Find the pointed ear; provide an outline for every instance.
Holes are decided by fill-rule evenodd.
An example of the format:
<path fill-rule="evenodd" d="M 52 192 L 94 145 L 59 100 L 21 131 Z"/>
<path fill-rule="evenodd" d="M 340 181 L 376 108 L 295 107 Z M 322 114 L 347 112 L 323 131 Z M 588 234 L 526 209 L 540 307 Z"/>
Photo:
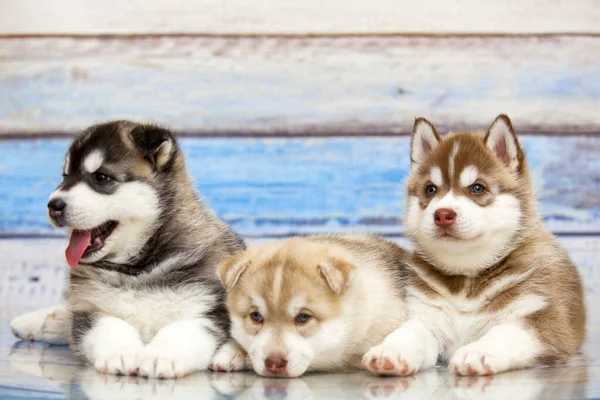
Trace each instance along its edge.
<path fill-rule="evenodd" d="M 172 160 L 177 148 L 176 140 L 171 132 L 162 128 L 150 125 L 138 125 L 128 135 L 138 152 L 159 171 L 164 170 L 171 160 Z"/>
<path fill-rule="evenodd" d="M 488 148 L 511 172 L 516 172 L 520 165 L 520 159 L 522 151 L 517 137 L 515 133 L 511 122 L 507 115 L 501 114 L 491 124 L 485 137 L 485 143 Z"/>
<path fill-rule="evenodd" d="M 411 142 L 411 166 L 417 165 L 423 161 L 427 154 L 435 148 L 440 143 L 441 139 L 436 130 L 433 124 L 424 118 L 416 118 L 414 124 Z"/>
<path fill-rule="evenodd" d="M 355 268 L 352 264 L 338 258 L 330 257 L 329 259 L 320 263 L 317 268 L 318 268 L 322 276 L 334 293 L 341 294 L 346 288 L 353 277 Z"/>
<path fill-rule="evenodd" d="M 250 261 L 246 259 L 246 255 L 244 251 L 237 252 L 230 258 L 219 265 L 217 269 L 217 273 L 218 277 L 226 291 L 230 291 L 235 285 L 244 272 L 250 265 Z"/>

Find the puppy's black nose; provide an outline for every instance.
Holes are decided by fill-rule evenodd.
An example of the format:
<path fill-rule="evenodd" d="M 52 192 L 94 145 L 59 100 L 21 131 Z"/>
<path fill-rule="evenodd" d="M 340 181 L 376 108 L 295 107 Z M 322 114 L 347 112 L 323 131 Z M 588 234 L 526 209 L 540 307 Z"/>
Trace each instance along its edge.
<path fill-rule="evenodd" d="M 56 217 L 54 216 L 59 216 L 66 206 L 66 203 L 60 198 L 55 198 L 48 202 L 48 208 L 51 216 Z"/>

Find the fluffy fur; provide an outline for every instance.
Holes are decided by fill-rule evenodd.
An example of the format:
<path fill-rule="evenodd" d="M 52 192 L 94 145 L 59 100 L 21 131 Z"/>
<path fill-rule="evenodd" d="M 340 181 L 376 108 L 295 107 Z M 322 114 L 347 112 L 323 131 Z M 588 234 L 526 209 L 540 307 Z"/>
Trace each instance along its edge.
<path fill-rule="evenodd" d="M 405 320 L 406 314 L 403 300 L 406 253 L 393 243 L 371 235 L 318 235 L 301 238 L 295 238 L 251 248 L 234 256 L 219 267 L 218 274 L 228 292 L 227 302 L 232 321 L 232 336 L 244 350 L 231 343 L 217 354 L 213 362 L 218 370 L 238 369 L 246 352 L 255 371 L 260 375 L 297 377 L 308 371 L 329 371 L 360 368 L 362 357 L 367 349 L 379 342 Z M 235 358 L 237 362 L 232 366 L 229 361 Z"/>
<path fill-rule="evenodd" d="M 434 366 L 439 357 L 449 361 L 449 369 L 459 375 L 489 375 L 512 369 L 563 362 L 575 354 L 581 347 L 585 334 L 585 312 L 581 283 L 576 268 L 556 239 L 543 227 L 538 213 L 525 157 L 508 117 L 501 115 L 492 124 L 487 133 L 452 133 L 442 140 L 431 123 L 417 118 L 413 134 L 411 155 L 412 167 L 408 185 L 408 201 L 405 224 L 415 248 L 411 261 L 410 283 L 407 293 L 408 321 L 365 355 L 365 362 L 371 371 L 378 374 L 405 375 Z"/>
<path fill-rule="evenodd" d="M 243 241 L 197 199 L 185 167 L 183 156 L 173 135 L 165 129 L 122 120 L 90 127 L 76 138 L 66 155 L 63 182 L 49 198 L 49 217 L 54 226 L 69 228 L 74 236 L 82 232 L 92 232 L 89 246 L 69 276 L 67 304 L 23 315 L 12 321 L 13 332 L 21 338 L 59 343 L 68 340 L 73 350 L 103 373 L 137 375 L 158 378 L 176 378 L 207 367 L 216 349 L 229 336 L 229 321 L 224 303 L 225 293 L 215 275 L 217 264 L 243 248 Z M 108 221 L 114 229 L 98 239 L 98 233 Z M 65 324 L 54 323 L 51 333 L 46 327 L 59 317 Z"/>

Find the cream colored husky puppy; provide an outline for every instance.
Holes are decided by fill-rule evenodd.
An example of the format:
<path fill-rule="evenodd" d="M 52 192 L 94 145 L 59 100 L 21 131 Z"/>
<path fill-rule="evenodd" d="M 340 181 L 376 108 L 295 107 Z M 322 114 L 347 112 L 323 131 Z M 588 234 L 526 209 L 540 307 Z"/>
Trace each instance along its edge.
<path fill-rule="evenodd" d="M 395 244 L 373 235 L 317 235 L 303 238 L 294 238 L 248 249 L 235 255 L 219 267 L 218 276 L 228 292 L 227 304 L 232 321 L 232 336 L 249 356 L 253 368 L 259 375 L 295 377 L 309 371 L 329 371 L 361 368 L 362 357 L 368 349 L 380 342 L 405 320 L 404 292 L 406 252 Z M 243 369 L 245 356 L 234 343 L 228 343 L 218 352 L 213 361 L 213 368 L 219 370 Z"/>

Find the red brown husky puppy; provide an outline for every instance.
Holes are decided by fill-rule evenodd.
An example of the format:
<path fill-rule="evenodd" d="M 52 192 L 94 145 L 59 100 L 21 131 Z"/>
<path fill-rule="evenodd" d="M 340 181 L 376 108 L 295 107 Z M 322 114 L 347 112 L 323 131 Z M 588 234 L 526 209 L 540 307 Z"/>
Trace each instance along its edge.
<path fill-rule="evenodd" d="M 449 369 L 458 375 L 489 375 L 512 369 L 563 362 L 579 350 L 585 335 L 585 312 L 581 283 L 576 268 L 554 236 L 542 226 L 524 153 L 507 115 L 499 115 L 486 133 L 452 133 L 441 139 L 433 125 L 424 119 L 416 119 L 411 148 L 411 173 L 409 179 L 405 226 L 415 248 L 411 263 L 413 273 L 407 293 L 408 321 L 365 355 L 362 363 L 376 374 L 405 375 L 434 366 L 439 358 L 449 361 Z"/>

